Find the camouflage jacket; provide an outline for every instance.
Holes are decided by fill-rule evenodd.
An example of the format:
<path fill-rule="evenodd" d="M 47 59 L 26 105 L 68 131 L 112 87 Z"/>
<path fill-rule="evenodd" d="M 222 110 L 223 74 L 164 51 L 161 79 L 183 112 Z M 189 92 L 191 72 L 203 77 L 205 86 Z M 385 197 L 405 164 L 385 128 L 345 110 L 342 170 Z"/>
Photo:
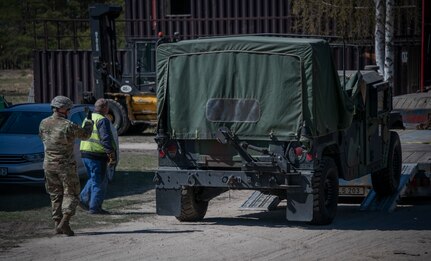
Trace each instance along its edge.
<path fill-rule="evenodd" d="M 44 170 L 57 170 L 60 168 L 68 166 L 75 165 L 75 161 L 73 152 L 75 139 L 79 139 L 84 140 L 88 139 L 91 135 L 93 127 L 91 121 L 87 121 L 83 128 L 54 112 L 53 115 L 43 120 L 42 121 L 39 127 L 39 135 L 43 141 L 45 154 L 44 159 Z"/>

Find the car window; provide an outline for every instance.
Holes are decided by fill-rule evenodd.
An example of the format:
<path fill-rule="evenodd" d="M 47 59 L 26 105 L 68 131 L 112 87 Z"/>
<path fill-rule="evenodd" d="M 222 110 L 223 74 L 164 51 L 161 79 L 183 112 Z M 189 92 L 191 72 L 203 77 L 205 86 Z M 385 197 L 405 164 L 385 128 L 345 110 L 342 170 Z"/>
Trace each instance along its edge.
<path fill-rule="evenodd" d="M 70 120 L 76 124 L 80 126 L 81 126 L 83 121 L 85 117 L 85 113 L 82 111 L 78 112 L 76 112 L 71 115 Z"/>
<path fill-rule="evenodd" d="M 16 111 L 12 112 L 0 112 L 0 133 L 15 134 L 39 134 L 39 126 L 41 121 L 45 118 L 50 116 L 52 112 L 23 112 Z"/>

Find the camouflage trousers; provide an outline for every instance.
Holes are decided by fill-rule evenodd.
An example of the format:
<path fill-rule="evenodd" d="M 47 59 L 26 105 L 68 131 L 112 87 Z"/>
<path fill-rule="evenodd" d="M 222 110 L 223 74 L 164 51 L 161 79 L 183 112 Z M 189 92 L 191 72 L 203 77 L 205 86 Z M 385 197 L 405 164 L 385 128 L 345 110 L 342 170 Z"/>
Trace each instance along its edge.
<path fill-rule="evenodd" d="M 45 170 L 45 187 L 48 194 L 50 195 L 52 212 L 52 220 L 58 220 L 62 218 L 62 216 L 66 214 L 72 216 L 74 215 L 79 201 L 80 187 L 80 183 L 79 178 L 76 172 L 76 168 L 69 166 L 70 167 L 65 167 L 60 170 Z"/>

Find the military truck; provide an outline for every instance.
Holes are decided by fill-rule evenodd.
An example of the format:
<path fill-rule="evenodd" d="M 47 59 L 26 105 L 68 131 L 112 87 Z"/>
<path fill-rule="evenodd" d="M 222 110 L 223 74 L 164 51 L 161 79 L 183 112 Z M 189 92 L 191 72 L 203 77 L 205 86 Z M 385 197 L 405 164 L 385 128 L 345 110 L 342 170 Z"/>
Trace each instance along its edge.
<path fill-rule="evenodd" d="M 158 214 L 174 216 L 180 221 L 198 221 L 203 219 L 211 199 L 231 189 L 255 190 L 287 200 L 286 217 L 288 221 L 303 221 L 319 225 L 330 224 L 336 216 L 339 188 L 339 179 L 352 180 L 368 175 L 372 175 L 372 184 L 377 194 L 384 196 L 395 191 L 399 183 L 401 170 L 401 150 L 399 137 L 390 127 L 397 118 L 392 112 L 392 97 L 390 85 L 375 71 L 358 71 L 348 79 L 340 78 L 332 60 L 330 47 L 327 41 L 320 39 L 261 36 L 237 36 L 190 40 L 160 45 L 157 49 L 157 109 L 158 119 L 156 140 L 159 153 L 159 165 L 154 177 L 156 188 L 156 208 Z"/>

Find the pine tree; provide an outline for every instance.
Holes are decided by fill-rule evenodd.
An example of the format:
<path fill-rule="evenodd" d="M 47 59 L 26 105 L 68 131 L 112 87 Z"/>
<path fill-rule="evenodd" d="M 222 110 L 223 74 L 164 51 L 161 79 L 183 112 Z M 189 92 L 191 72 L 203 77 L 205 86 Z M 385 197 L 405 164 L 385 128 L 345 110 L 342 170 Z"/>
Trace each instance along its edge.
<path fill-rule="evenodd" d="M 0 0 L 0 69 L 6 69 L 29 68 L 32 63 L 32 50 L 42 48 L 53 49 L 89 49 L 91 46 L 88 19 L 88 9 L 90 4 L 99 3 L 115 3 L 119 5 L 124 5 L 124 0 L 117 0 L 113 1 L 101 0 L 96 1 L 92 0 Z"/>

